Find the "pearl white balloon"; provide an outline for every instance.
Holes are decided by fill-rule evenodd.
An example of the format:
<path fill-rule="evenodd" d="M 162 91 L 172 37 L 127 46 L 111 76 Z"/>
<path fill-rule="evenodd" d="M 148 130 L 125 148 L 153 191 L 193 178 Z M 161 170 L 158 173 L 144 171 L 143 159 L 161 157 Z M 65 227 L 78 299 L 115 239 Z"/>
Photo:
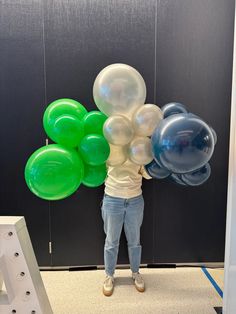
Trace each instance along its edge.
<path fill-rule="evenodd" d="M 133 139 L 129 146 L 128 151 L 128 155 L 130 160 L 135 163 L 139 165 L 145 165 L 149 163 L 153 160 L 152 148 L 151 147 L 151 142 L 150 138 L 146 137 L 137 137 Z"/>
<path fill-rule="evenodd" d="M 128 158 L 127 153 L 127 147 L 125 146 L 120 146 L 109 144 L 110 146 L 110 154 L 108 159 L 106 162 L 107 165 L 113 167 L 122 165 L 127 159 Z"/>
<path fill-rule="evenodd" d="M 94 100 L 99 110 L 108 116 L 120 114 L 124 115 L 129 116 L 139 107 L 144 104 L 146 96 L 146 86 L 144 81 L 142 77 L 139 72 L 132 67 L 128 65 L 124 64 L 112 64 L 103 69 L 98 75 L 95 80 L 93 88 L 93 94 Z"/>
<path fill-rule="evenodd" d="M 118 116 L 113 116 L 108 118 L 105 122 L 103 128 L 103 133 L 108 142 L 114 145 L 125 145 L 127 144 L 133 139 L 134 133 L 132 126 L 132 124 L 125 116 L 117 115 Z"/>
<path fill-rule="evenodd" d="M 145 105 L 138 108 L 136 112 L 134 114 L 132 120 L 134 128 L 136 134 L 140 136 L 150 136 L 154 133 L 153 132 L 163 118 L 163 114 L 161 110 L 158 106 L 151 104 L 145 104 Z"/>

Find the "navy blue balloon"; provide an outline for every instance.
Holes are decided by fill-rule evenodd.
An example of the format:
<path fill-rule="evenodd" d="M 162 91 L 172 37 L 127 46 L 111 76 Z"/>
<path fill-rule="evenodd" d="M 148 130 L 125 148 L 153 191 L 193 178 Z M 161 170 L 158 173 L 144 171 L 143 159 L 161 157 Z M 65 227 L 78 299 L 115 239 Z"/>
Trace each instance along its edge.
<path fill-rule="evenodd" d="M 190 113 L 185 114 L 180 114 L 172 115 L 167 118 L 162 120 L 154 132 L 151 139 L 154 158 L 163 168 L 165 168 L 174 173 L 188 173 L 203 167 L 210 159 L 214 150 L 214 139 L 213 134 L 209 126 L 202 120 L 198 117 Z"/>
<path fill-rule="evenodd" d="M 175 102 L 171 102 L 163 106 L 161 109 L 163 113 L 163 117 L 164 119 L 172 115 L 177 114 L 184 113 L 188 113 L 187 109 L 186 108 L 183 104 Z"/>
<path fill-rule="evenodd" d="M 215 131 L 212 127 L 210 127 L 214 138 L 214 145 L 216 145 L 217 141 L 217 135 Z"/>
<path fill-rule="evenodd" d="M 182 174 L 181 177 L 182 181 L 188 185 L 191 186 L 198 186 L 202 184 L 207 181 L 210 176 L 211 172 L 211 168 L 208 162 L 206 165 L 199 169 L 190 173 Z"/>
<path fill-rule="evenodd" d="M 184 182 L 183 181 L 181 178 L 181 175 L 179 174 L 173 174 L 175 173 L 171 174 L 172 175 L 168 177 L 169 180 L 177 184 L 178 185 L 186 186 L 188 185 Z"/>
<path fill-rule="evenodd" d="M 152 162 L 144 166 L 147 172 L 152 178 L 159 179 L 163 179 L 168 177 L 171 173 L 169 170 L 163 168 L 154 160 L 152 160 Z"/>

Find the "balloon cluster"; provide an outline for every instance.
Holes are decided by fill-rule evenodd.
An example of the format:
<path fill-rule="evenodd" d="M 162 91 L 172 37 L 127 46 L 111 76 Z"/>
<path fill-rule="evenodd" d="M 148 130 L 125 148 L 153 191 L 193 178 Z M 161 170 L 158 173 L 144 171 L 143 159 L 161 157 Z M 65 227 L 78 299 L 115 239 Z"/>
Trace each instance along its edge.
<path fill-rule="evenodd" d="M 44 128 L 49 138 L 56 143 L 44 146 L 34 152 L 30 157 L 25 168 L 25 179 L 30 190 L 39 197 L 49 200 L 57 200 L 67 197 L 76 191 L 81 183 L 89 187 L 97 187 L 103 183 L 107 175 L 106 164 L 113 167 L 120 166 L 128 160 L 138 165 L 145 165 L 146 170 L 151 177 L 159 179 L 167 177 L 178 184 L 194 186 L 202 184 L 209 178 L 211 170 L 208 162 L 212 156 L 217 138 L 215 131 L 200 118 L 189 112 L 181 103 L 171 103 L 166 105 L 161 109 L 153 104 L 145 104 L 146 94 L 146 87 L 142 76 L 133 68 L 125 64 L 112 64 L 103 69 L 96 77 L 93 88 L 93 95 L 95 103 L 100 110 L 88 112 L 83 105 L 73 99 L 60 99 L 53 102 L 48 106 L 44 114 L 43 121 Z"/>
<path fill-rule="evenodd" d="M 60 99 L 51 103 L 47 108 L 43 117 L 43 124 L 48 137 L 56 143 L 44 146 L 34 152 L 30 157 L 25 168 L 25 176 L 26 182 L 31 191 L 38 196 L 44 199 L 51 200 L 58 200 L 67 197 L 76 191 L 81 183 L 89 187 L 96 187 L 100 185 L 104 182 L 107 173 L 106 166 L 106 161 L 109 155 L 110 151 L 109 145 L 103 135 L 103 125 L 107 118 L 104 114 L 98 111 L 94 111 L 88 112 L 83 105 L 76 101 L 71 99 Z"/>
<path fill-rule="evenodd" d="M 161 108 L 152 104 L 144 104 L 146 96 L 146 88 L 145 83 L 140 73 L 130 66 L 123 64 L 112 64 L 103 69 L 98 75 L 94 83 L 93 92 L 94 100 L 98 108 L 109 117 L 103 125 L 103 132 L 110 145 L 110 154 L 107 164 L 114 167 L 121 165 L 128 159 L 134 163 L 140 165 L 145 165 L 145 168 L 151 177 L 159 179 L 167 177 L 174 182 L 181 185 L 196 186 L 202 184 L 209 178 L 211 171 L 210 166 L 208 162 L 212 156 L 216 142 L 216 132 L 199 117 L 193 114 L 188 112 L 187 108 L 183 105 L 179 103 L 170 103 Z"/>
<path fill-rule="evenodd" d="M 122 164 L 128 159 L 134 163 L 140 165 L 145 165 L 151 162 L 153 159 L 150 136 L 163 118 L 162 110 L 157 106 L 152 104 L 144 104 L 146 96 L 146 88 L 145 83 L 140 73 L 130 66 L 123 64 L 112 64 L 103 69 L 98 75 L 95 80 L 93 90 L 94 101 L 99 109 L 108 116 L 103 128 L 103 132 L 105 137 L 109 143 L 111 152 L 107 164 L 114 167 Z"/>
<path fill-rule="evenodd" d="M 200 118 L 192 113 L 188 113 L 186 107 L 179 103 L 169 103 L 162 108 L 163 116 L 164 118 L 154 132 L 151 139 L 154 159 L 151 163 L 145 166 L 148 173 L 154 178 L 160 179 L 168 177 L 170 180 L 180 185 L 189 186 L 195 186 L 200 185 L 206 181 L 209 177 L 211 172 L 211 168 L 208 162 L 212 156 L 217 139 L 215 131 Z"/>

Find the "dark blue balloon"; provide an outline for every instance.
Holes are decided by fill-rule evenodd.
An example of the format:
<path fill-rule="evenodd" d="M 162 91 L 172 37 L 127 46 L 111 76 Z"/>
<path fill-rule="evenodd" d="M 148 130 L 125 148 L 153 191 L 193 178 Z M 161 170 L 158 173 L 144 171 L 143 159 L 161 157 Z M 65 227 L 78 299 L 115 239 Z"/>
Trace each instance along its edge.
<path fill-rule="evenodd" d="M 148 173 L 152 178 L 159 179 L 163 179 L 167 177 L 172 173 L 166 169 L 162 168 L 154 159 L 152 162 L 146 165 L 145 164 L 145 168 Z"/>
<path fill-rule="evenodd" d="M 217 135 L 214 129 L 210 126 L 213 136 L 214 140 L 214 145 L 216 145 L 217 141 Z"/>
<path fill-rule="evenodd" d="M 180 114 L 172 115 L 167 118 L 162 120 L 154 132 L 151 139 L 152 143 L 152 148 L 155 160 L 163 167 L 174 173 L 187 173 L 198 169 L 204 166 L 210 159 L 213 153 L 214 147 L 214 140 L 212 131 L 208 125 L 198 117 L 190 113 L 186 114 Z"/>
<path fill-rule="evenodd" d="M 182 174 L 181 177 L 182 181 L 188 185 L 191 186 L 197 186 L 202 184 L 207 181 L 210 176 L 211 172 L 211 168 L 208 162 L 206 165 L 199 169 L 190 173 Z"/>
<path fill-rule="evenodd" d="M 172 173 L 171 176 L 168 177 L 169 180 L 177 184 L 178 185 L 186 186 L 188 185 L 184 182 L 183 181 L 181 178 L 181 175 L 180 174 L 176 174 Z"/>
<path fill-rule="evenodd" d="M 175 102 L 171 102 L 163 106 L 161 109 L 163 113 L 163 117 L 164 119 L 172 115 L 177 114 L 184 113 L 188 113 L 187 109 L 186 108 L 183 104 Z"/>

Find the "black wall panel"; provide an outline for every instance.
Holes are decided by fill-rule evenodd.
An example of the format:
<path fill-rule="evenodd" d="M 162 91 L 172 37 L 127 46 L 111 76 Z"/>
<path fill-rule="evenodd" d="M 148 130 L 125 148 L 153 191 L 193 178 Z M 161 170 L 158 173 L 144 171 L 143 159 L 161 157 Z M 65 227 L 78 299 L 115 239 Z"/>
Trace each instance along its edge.
<path fill-rule="evenodd" d="M 25 215 L 39 264 L 56 266 L 95 265 L 103 264 L 103 252 L 104 236 L 100 208 L 104 187 L 94 189 L 82 187 L 72 196 L 62 201 L 48 202 L 35 197 L 26 186 L 23 172 L 26 161 L 32 152 L 45 144 L 45 135 L 42 125 L 42 115 L 47 104 L 56 99 L 64 97 L 76 99 L 85 105 L 88 110 L 96 109 L 92 95 L 92 88 L 95 77 L 107 64 L 122 62 L 135 67 L 144 77 L 147 87 L 147 103 L 156 103 L 161 106 L 170 101 L 179 101 L 211 124 L 218 134 L 218 142 L 211 162 L 212 174 L 207 184 L 194 188 L 182 188 L 166 181 L 144 181 L 143 188 L 146 206 L 141 239 L 143 247 L 142 263 L 158 262 L 163 263 L 217 261 L 223 261 L 227 183 L 227 174 L 233 37 L 234 0 L 198 0 L 150 0 L 146 1 L 138 0 L 60 0 L 12 1 L 8 0 L 0 3 L 0 83 L 1 103 L 0 107 L 1 165 L 1 192 L 0 215 Z M 128 262 L 125 237 L 122 233 L 119 262 L 123 264 Z M 52 257 L 48 252 L 48 243 L 52 240 Z"/>
<path fill-rule="evenodd" d="M 229 0 L 225 1 L 215 0 L 205 1 L 183 0 L 173 1 L 172 0 L 161 1 L 158 7 L 157 28 L 157 100 L 160 105 L 173 101 L 179 101 L 186 105 L 190 111 L 205 119 L 217 132 L 218 140 L 213 157 L 210 162 L 212 169 L 212 174 L 208 182 L 197 188 L 184 188 L 167 183 L 161 184 L 156 183 L 157 194 L 155 206 L 156 210 L 155 222 L 155 261 L 160 262 L 201 262 L 206 261 L 213 262 L 224 261 L 224 241 L 227 186 L 227 175 L 230 109 L 234 13 L 234 1 Z"/>
<path fill-rule="evenodd" d="M 139 0 L 125 1 L 105 1 L 101 0 L 61 1 L 47 1 L 44 8 L 45 16 L 45 32 L 47 92 L 48 103 L 56 98 L 67 97 L 76 99 L 85 105 L 88 110 L 96 109 L 93 99 L 92 91 L 93 83 L 97 74 L 106 66 L 112 63 L 126 63 L 138 69 L 142 74 L 146 82 L 148 92 L 147 101 L 154 102 L 155 50 L 155 13 L 156 5 L 155 1 L 149 1 L 148 5 L 143 1 Z M 103 255 L 104 235 L 99 203 L 102 201 L 103 187 L 94 189 L 84 187 L 80 187 L 77 193 L 70 198 L 57 202 L 51 202 L 52 222 L 53 264 L 58 265 L 63 265 L 103 264 Z M 152 221 L 152 194 L 147 191 L 147 201 L 145 221 L 142 228 L 143 262 L 152 260 L 153 255 L 152 248 L 153 244 Z M 122 235 L 119 259 L 119 263 L 128 263 L 125 235 Z M 145 191 L 151 186 L 152 182 L 148 182 Z"/>
<path fill-rule="evenodd" d="M 48 251 L 49 233 L 49 204 L 33 195 L 26 186 L 24 179 L 24 169 L 26 161 L 33 151 L 45 144 L 45 137 L 42 126 L 42 115 L 45 107 L 44 94 L 43 40 L 43 13 L 40 1 L 0 1 L 0 93 L 1 97 L 0 112 L 1 121 L 0 125 L 1 147 L 0 159 L 1 169 L 0 215 L 24 215 L 26 220 L 38 261 L 39 265 L 50 265 L 50 256 Z"/>

